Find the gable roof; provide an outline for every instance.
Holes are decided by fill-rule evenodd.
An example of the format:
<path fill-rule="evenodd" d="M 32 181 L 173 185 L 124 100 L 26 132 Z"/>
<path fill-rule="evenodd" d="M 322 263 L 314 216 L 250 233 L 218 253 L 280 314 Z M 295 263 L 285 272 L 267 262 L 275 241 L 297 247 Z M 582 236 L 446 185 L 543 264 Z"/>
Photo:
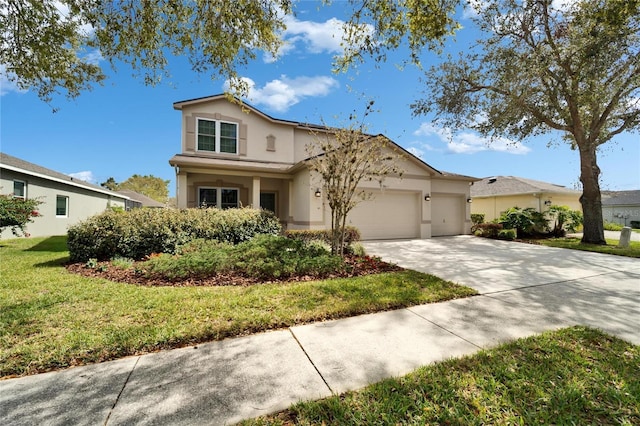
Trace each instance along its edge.
<path fill-rule="evenodd" d="M 337 129 L 322 125 L 293 121 L 274 118 L 233 95 L 232 97 L 240 107 L 245 108 L 274 123 L 284 124 L 292 126 L 302 130 L 307 129 L 316 131 L 331 132 Z M 385 135 L 380 134 L 376 136 L 383 137 L 396 147 L 410 160 L 427 169 L 430 175 L 449 179 L 470 181 L 474 182 L 479 180 L 479 178 L 441 171 L 433 167 L 420 158 L 408 151 Z M 221 100 L 225 100 L 231 102 L 228 95 L 222 94 L 213 95 L 175 102 L 173 105 L 174 109 L 181 110 L 185 106 L 195 105 L 205 103 Z M 180 159 L 184 154 L 174 156 L 170 161 L 170 165 L 174 165 L 176 160 Z M 301 165 L 302 162 L 292 166 L 289 170 L 297 170 Z M 374 137 L 377 135 L 366 135 L 370 137 Z"/>
<path fill-rule="evenodd" d="M 90 183 L 80 180 L 56 171 L 37 165 L 7 154 L 0 152 L 0 169 L 6 169 L 52 181 L 69 185 L 104 194 L 123 199 L 129 199 L 129 197 Z"/>
<path fill-rule="evenodd" d="M 630 190 L 628 191 L 602 191 L 602 204 L 611 206 L 616 205 L 640 205 L 640 190 Z"/>
<path fill-rule="evenodd" d="M 580 195 L 580 191 L 569 189 L 564 186 L 546 182 L 511 176 L 495 176 L 481 179 L 471 187 L 471 197 L 485 197 L 541 193 L 568 194 Z"/>

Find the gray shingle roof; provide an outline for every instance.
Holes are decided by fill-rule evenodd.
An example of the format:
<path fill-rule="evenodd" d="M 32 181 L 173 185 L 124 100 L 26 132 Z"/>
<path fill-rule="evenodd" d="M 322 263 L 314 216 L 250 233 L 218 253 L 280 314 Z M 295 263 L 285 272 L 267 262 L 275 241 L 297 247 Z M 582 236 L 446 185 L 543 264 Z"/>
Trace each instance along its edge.
<path fill-rule="evenodd" d="M 103 193 L 107 193 L 115 197 L 127 199 L 126 195 L 116 193 L 100 186 L 92 184 L 56 171 L 34 164 L 13 156 L 0 152 L 0 168 L 5 165 L 11 167 L 21 170 L 28 174 L 35 174 L 65 182 L 75 186 L 83 187 L 89 190 L 98 191 Z"/>
<path fill-rule="evenodd" d="M 482 197 L 512 195 L 523 194 L 544 193 L 567 194 L 580 194 L 581 192 L 576 190 L 570 189 L 563 186 L 541 181 L 534 180 L 511 176 L 496 176 L 492 177 L 488 177 L 474 183 L 471 187 L 471 197 Z"/>
<path fill-rule="evenodd" d="M 137 201 L 141 203 L 143 207 L 163 208 L 167 206 L 151 198 L 137 192 L 129 190 L 119 190 L 115 192 L 123 195 L 128 197 L 132 200 Z"/>
<path fill-rule="evenodd" d="M 627 191 L 602 191 L 602 205 L 640 205 L 640 190 L 631 190 Z"/>

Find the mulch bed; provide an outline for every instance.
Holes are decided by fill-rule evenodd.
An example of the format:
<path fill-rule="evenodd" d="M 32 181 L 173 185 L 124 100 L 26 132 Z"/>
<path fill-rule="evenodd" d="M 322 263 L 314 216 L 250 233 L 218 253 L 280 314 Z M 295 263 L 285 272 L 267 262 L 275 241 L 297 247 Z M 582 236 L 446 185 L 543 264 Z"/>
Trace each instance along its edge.
<path fill-rule="evenodd" d="M 96 267 L 91 268 L 82 263 L 67 264 L 66 268 L 69 272 L 88 277 L 104 278 L 116 282 L 126 283 L 143 286 L 172 286 L 176 287 L 195 286 L 246 286 L 269 283 L 282 282 L 294 282 L 311 281 L 321 279 L 351 277 L 404 270 L 399 266 L 385 262 L 376 257 L 362 256 L 348 256 L 344 258 L 348 266 L 345 271 L 325 276 L 296 276 L 279 279 L 267 280 L 244 276 L 238 272 L 204 277 L 195 277 L 183 280 L 173 281 L 161 276 L 151 276 L 141 272 L 144 267 L 142 262 L 137 262 L 131 267 L 127 269 L 119 268 L 107 261 L 98 263 Z"/>

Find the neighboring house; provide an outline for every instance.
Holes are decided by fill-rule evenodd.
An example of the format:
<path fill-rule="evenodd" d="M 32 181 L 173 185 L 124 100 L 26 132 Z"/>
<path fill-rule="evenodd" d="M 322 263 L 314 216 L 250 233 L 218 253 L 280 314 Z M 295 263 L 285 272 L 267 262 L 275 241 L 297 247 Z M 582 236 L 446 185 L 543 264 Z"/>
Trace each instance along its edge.
<path fill-rule="evenodd" d="M 640 221 L 640 190 L 631 190 L 629 191 L 602 191 L 602 199 L 603 219 L 609 222 L 621 224 L 626 226 L 630 226 L 632 221 Z"/>
<path fill-rule="evenodd" d="M 485 221 L 489 222 L 499 217 L 503 212 L 512 207 L 527 208 L 533 208 L 539 212 L 544 212 L 552 205 L 566 206 L 573 210 L 583 211 L 580 202 L 581 191 L 569 189 L 563 186 L 540 181 L 510 176 L 495 176 L 486 178 L 474 183 L 471 188 L 472 206 L 472 214 L 485 214 Z"/>
<path fill-rule="evenodd" d="M 223 94 L 174 103 L 174 109 L 182 111 L 182 139 L 181 152 L 170 159 L 170 164 L 175 168 L 177 185 L 177 207 L 182 208 L 208 206 L 223 208 L 242 206 L 259 207 L 273 211 L 287 229 L 321 229 L 330 227 L 330 211 L 322 192 L 322 183 L 305 165 L 304 160 L 308 158 L 307 146 L 315 140 L 312 132 L 331 135 L 331 130 L 325 127 L 273 118 L 253 107 L 229 102 Z M 358 205 L 348 216 L 348 224 L 358 227 L 364 239 L 421 238 L 444 235 L 468 234 L 470 230 L 470 186 L 477 178 L 441 172 L 394 144 L 402 154 L 403 177 L 388 176 L 382 188 L 376 183 L 368 182 L 361 185 L 373 194 L 373 198 Z"/>
<path fill-rule="evenodd" d="M 129 197 L 34 164 L 0 152 L 0 193 L 17 197 L 42 200 L 38 210 L 41 216 L 34 218 L 32 223 L 28 223 L 26 229 L 31 236 L 42 236 L 63 235 L 67 233 L 68 227 L 93 215 L 103 212 L 109 207 L 124 207 Z M 12 238 L 13 234 L 6 228 L 0 235 L 3 238 Z"/>
<path fill-rule="evenodd" d="M 151 198 L 137 192 L 129 190 L 118 190 L 114 192 L 120 194 L 129 198 L 129 199 L 125 201 L 125 209 L 128 210 L 145 207 L 146 208 L 164 208 L 168 206 L 155 200 Z"/>

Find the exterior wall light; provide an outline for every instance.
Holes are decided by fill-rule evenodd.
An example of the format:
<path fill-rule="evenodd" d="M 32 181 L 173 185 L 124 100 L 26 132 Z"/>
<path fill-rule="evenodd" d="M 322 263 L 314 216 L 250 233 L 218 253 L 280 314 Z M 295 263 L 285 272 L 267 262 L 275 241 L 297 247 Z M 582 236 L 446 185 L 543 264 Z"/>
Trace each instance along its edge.
<path fill-rule="evenodd" d="M 470 197 L 466 199 L 467 204 L 468 203 L 472 203 L 472 197 L 471 199 Z"/>
<path fill-rule="evenodd" d="M 544 203 L 545 206 L 550 206 L 552 204 L 551 200 L 546 200 Z"/>
<path fill-rule="evenodd" d="M 315 197 L 319 197 L 317 198 L 321 197 L 321 192 L 319 188 L 317 190 L 316 188 L 315 195 L 314 193 Z"/>
<path fill-rule="evenodd" d="M 424 197 L 425 202 L 426 201 L 430 201 L 431 199 L 430 194 L 426 194 Z"/>

